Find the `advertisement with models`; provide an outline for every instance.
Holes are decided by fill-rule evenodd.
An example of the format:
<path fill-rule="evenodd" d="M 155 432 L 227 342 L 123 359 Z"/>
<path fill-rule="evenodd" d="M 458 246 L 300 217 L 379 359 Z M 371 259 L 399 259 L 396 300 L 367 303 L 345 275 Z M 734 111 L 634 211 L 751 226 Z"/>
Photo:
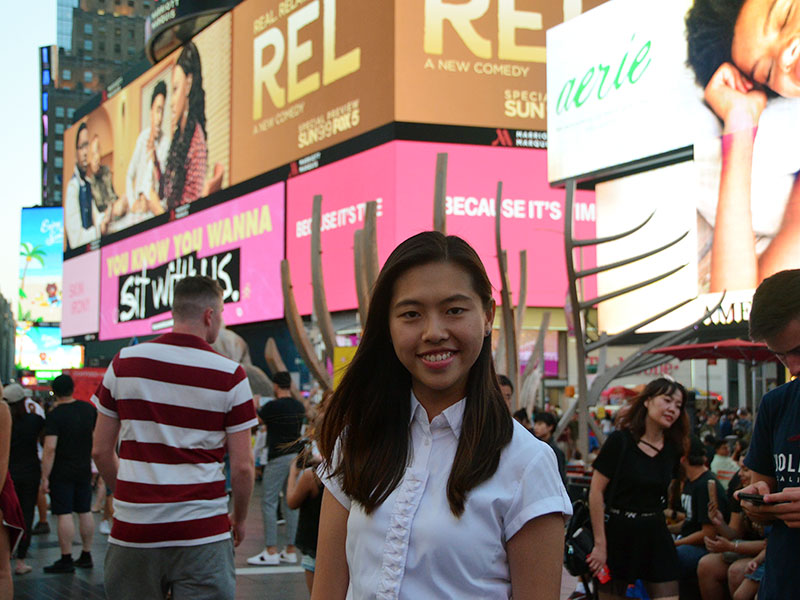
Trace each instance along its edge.
<path fill-rule="evenodd" d="M 563 129 L 582 141 L 568 140 L 551 120 L 550 181 L 587 172 L 581 156 L 594 153 L 594 169 L 618 165 L 618 160 L 649 158 L 655 153 L 689 142 L 692 161 L 597 184 L 598 235 L 622 231 L 657 211 L 641 235 L 653 234 L 636 247 L 633 236 L 614 250 L 605 247 L 597 252 L 600 263 L 636 254 L 657 241 L 688 231 L 690 235 L 656 264 L 656 258 L 598 277 L 600 294 L 618 288 L 634 270 L 648 264 L 651 275 L 687 262 L 688 267 L 652 287 L 600 306 L 600 327 L 613 333 L 678 302 L 698 296 L 696 301 L 648 327 L 652 330 L 674 329 L 695 321 L 727 291 L 723 306 L 707 322 L 724 324 L 748 320 L 751 293 L 764 278 L 780 270 L 800 267 L 800 154 L 791 150 L 800 134 L 800 20 L 793 2 L 763 2 L 749 0 L 732 7 L 707 0 L 655 3 L 614 0 L 560 28 L 561 43 L 578 40 L 584 32 L 576 25 L 589 19 L 614 39 L 633 39 L 630 31 L 636 31 L 639 42 L 648 41 L 627 57 L 620 81 L 589 89 L 593 76 L 577 79 L 574 88 L 566 82 L 561 105 Z M 657 73 L 658 85 L 635 107 L 623 101 L 623 88 L 634 89 L 652 76 Z M 585 124 L 577 116 L 586 106 L 603 104 L 616 95 L 612 117 L 606 116 Z M 596 53 L 584 53 L 580 60 L 598 66 Z M 673 137 L 654 135 L 657 127 L 671 128 Z M 681 11 L 668 18 L 660 11 Z M 669 36 L 672 45 L 656 41 Z M 554 176 L 553 168 L 564 169 Z"/>
<path fill-rule="evenodd" d="M 183 278 L 192 275 L 205 275 L 217 280 L 223 289 L 224 322 L 229 325 L 276 319 L 284 316 L 279 264 L 284 254 L 284 183 L 279 183 L 198 213 L 102 248 L 100 287 L 101 294 L 100 339 L 104 340 L 154 334 L 172 327 L 171 310 L 174 285 Z"/>
<path fill-rule="evenodd" d="M 230 184 L 230 114 L 231 16 L 225 15 L 163 61 L 149 70 L 68 129 L 64 135 L 63 206 L 68 249 L 78 249 L 105 236 L 167 212 L 172 212 Z"/>
<path fill-rule="evenodd" d="M 420 142 L 395 141 L 290 179 L 287 190 L 287 251 L 298 308 L 304 314 L 310 314 L 312 303 L 311 268 L 311 221 L 314 194 L 322 194 L 321 247 L 328 306 L 331 311 L 351 309 L 357 306 L 354 277 L 353 234 L 363 226 L 366 202 L 374 200 L 378 203 L 377 234 L 379 261 L 381 265 L 396 245 L 408 237 L 433 227 L 433 196 L 437 153 L 445 152 L 449 155 L 446 194 L 447 232 L 465 238 L 481 256 L 494 288 L 499 291 L 500 281 L 495 240 L 495 221 L 497 182 L 503 181 L 503 196 L 500 203 L 502 243 L 508 254 L 508 270 L 514 301 L 519 297 L 519 250 L 527 250 L 528 270 L 527 305 L 563 307 L 567 286 L 563 236 L 565 193 L 546 185 L 546 154 L 540 150 L 483 147 Z M 576 233 L 580 237 L 593 237 L 595 230 L 594 193 L 579 191 L 575 206 Z M 594 266 L 595 260 L 593 248 L 584 256 L 584 267 Z M 594 280 L 587 282 L 587 293 L 594 293 Z"/>

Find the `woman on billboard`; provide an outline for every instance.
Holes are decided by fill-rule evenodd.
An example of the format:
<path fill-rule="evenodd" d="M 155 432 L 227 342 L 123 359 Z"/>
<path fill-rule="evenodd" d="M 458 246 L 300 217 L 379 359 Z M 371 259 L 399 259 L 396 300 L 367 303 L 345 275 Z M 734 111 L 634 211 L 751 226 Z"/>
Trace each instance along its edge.
<path fill-rule="evenodd" d="M 150 208 L 156 215 L 196 200 L 201 197 L 206 173 L 208 152 L 207 145 L 205 105 L 205 93 L 203 89 L 200 57 L 196 45 L 189 41 L 183 48 L 172 71 L 171 113 L 174 125 L 172 140 L 162 176 L 156 168 L 153 174 L 159 178 L 159 199 Z"/>
<path fill-rule="evenodd" d="M 800 179 L 795 178 L 779 227 L 763 252 L 757 254 L 750 194 L 754 146 L 760 117 L 766 105 L 768 93 L 789 97 L 800 97 L 800 8 L 794 0 L 775 2 L 764 0 L 696 0 L 687 17 L 688 61 L 704 91 L 705 100 L 722 122 L 722 167 L 711 258 L 711 292 L 736 289 L 753 289 L 766 277 L 778 271 L 800 266 Z"/>

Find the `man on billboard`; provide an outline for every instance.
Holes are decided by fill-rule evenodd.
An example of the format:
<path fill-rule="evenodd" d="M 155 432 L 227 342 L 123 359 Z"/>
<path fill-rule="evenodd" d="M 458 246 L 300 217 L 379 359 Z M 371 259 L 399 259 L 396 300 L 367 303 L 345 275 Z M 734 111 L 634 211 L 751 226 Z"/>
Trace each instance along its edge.
<path fill-rule="evenodd" d="M 800 476 L 797 471 L 800 460 L 800 359 L 800 269 L 780 272 L 764 280 L 754 294 L 749 324 L 750 336 L 754 341 L 764 341 L 795 379 L 771 391 L 764 396 L 758 410 L 749 451 L 744 463 L 752 471 L 752 483 L 737 494 L 757 494 L 750 500 L 741 496 L 743 510 L 753 519 L 760 522 L 770 521 L 773 526 L 768 536 L 765 572 L 758 594 L 759 600 L 774 600 L 795 597 L 800 586 Z"/>
<path fill-rule="evenodd" d="M 88 170 L 86 179 L 89 183 L 96 208 L 103 216 L 99 226 L 101 236 L 106 234 L 112 219 L 117 220 L 126 214 L 128 209 L 127 200 L 118 197 L 113 187 L 113 174 L 109 167 L 101 163 L 101 150 L 99 136 L 95 135 L 90 142 Z"/>
<path fill-rule="evenodd" d="M 795 1 L 747 0 L 696 0 L 687 17 L 688 61 L 704 91 L 706 102 L 723 123 L 722 168 L 711 255 L 711 292 L 727 289 L 752 289 L 766 277 L 781 270 L 800 265 L 800 180 L 796 177 L 779 225 L 764 251 L 758 253 L 750 196 L 754 147 L 759 121 L 767 102 L 767 92 L 789 97 L 800 97 L 800 11 Z"/>
<path fill-rule="evenodd" d="M 99 226 L 102 221 L 103 216 L 96 207 L 87 175 L 89 160 L 90 138 L 88 129 L 85 123 L 80 124 L 76 138 L 76 163 L 73 175 L 67 186 L 64 204 L 65 228 L 67 235 L 68 246 L 73 249 L 83 246 L 99 238 Z"/>
<path fill-rule="evenodd" d="M 114 514 L 105 563 L 105 591 L 110 599 L 164 598 L 171 589 L 173 598 L 208 598 L 233 600 L 235 595 L 234 545 L 238 546 L 245 536 L 245 522 L 254 481 L 254 466 L 250 429 L 258 424 L 247 377 L 241 365 L 215 352 L 212 347 L 222 325 L 223 291 L 217 282 L 203 275 L 182 278 L 174 288 L 172 332 L 145 343 L 124 348 L 114 358 L 92 400 L 98 408 L 98 421 L 94 431 L 93 456 L 99 472 L 114 495 Z M 226 451 L 230 459 L 231 489 L 231 513 L 225 484 L 224 461 Z"/>
<path fill-rule="evenodd" d="M 158 182 L 162 176 L 170 146 L 170 136 L 165 133 L 162 126 L 167 93 L 167 87 L 165 81 L 158 81 L 153 90 L 151 98 L 150 117 L 150 126 L 142 130 L 137 139 L 134 152 L 129 165 L 126 178 L 126 190 L 127 198 L 131 211 L 137 213 L 149 211 L 155 213 L 160 211 L 153 210 L 151 203 L 156 197 L 158 190 Z"/>

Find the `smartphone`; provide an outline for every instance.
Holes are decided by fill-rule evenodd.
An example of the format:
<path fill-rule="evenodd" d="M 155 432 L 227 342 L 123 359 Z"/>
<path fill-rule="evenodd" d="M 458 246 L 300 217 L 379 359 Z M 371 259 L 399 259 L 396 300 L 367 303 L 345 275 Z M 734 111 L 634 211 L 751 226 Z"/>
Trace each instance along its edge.
<path fill-rule="evenodd" d="M 764 496 L 760 494 L 752 494 L 740 493 L 738 497 L 740 501 L 748 501 L 755 505 L 772 505 L 786 503 L 789 501 L 777 502 L 768 502 L 770 503 L 764 501 Z"/>
<path fill-rule="evenodd" d="M 707 482 L 708 488 L 708 494 L 710 503 L 714 503 L 715 506 L 718 505 L 717 489 L 716 480 L 712 479 Z"/>

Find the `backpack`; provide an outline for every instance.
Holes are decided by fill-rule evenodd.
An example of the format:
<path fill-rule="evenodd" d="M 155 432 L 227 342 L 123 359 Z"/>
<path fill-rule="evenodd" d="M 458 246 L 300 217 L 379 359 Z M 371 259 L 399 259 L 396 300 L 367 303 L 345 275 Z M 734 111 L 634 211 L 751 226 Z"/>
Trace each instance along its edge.
<path fill-rule="evenodd" d="M 594 547 L 594 541 L 588 504 L 583 500 L 578 500 L 573 503 L 573 514 L 568 523 L 565 536 L 564 565 L 568 572 L 575 577 L 590 575 L 589 565 L 585 562 L 587 557 Z"/>

